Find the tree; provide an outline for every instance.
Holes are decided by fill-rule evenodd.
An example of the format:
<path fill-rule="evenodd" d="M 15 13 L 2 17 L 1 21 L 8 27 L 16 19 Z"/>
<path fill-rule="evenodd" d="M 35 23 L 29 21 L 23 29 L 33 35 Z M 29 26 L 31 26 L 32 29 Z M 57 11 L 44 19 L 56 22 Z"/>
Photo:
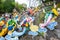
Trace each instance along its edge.
<path fill-rule="evenodd" d="M 21 11 L 26 10 L 26 4 L 21 4 L 15 3 L 15 7 L 19 12 L 23 12 Z"/>
<path fill-rule="evenodd" d="M 27 8 L 25 7 L 26 6 L 26 4 L 23 5 L 23 4 L 18 4 L 18 3 L 15 3 L 15 0 L 0 0 L 0 13 L 5 13 L 5 12 L 8 12 L 9 13 L 10 12 L 11 13 L 15 7 L 19 11 L 25 10 Z M 25 6 L 24 5 L 25 5 Z"/>
<path fill-rule="evenodd" d="M 11 12 L 12 12 L 13 8 L 14 10 L 15 5 L 15 1 L 13 0 L 0 0 L 0 13 Z"/>

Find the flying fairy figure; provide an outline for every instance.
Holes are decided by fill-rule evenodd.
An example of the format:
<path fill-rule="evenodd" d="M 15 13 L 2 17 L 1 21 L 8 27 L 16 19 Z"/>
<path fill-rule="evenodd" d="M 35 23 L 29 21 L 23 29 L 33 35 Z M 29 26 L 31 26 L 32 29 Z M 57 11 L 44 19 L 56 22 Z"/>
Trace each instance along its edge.
<path fill-rule="evenodd" d="M 47 13 L 46 14 L 45 19 L 43 24 L 39 24 L 41 28 L 45 28 L 46 25 L 47 27 L 48 28 L 51 30 L 55 30 L 54 29 L 57 24 L 58 23 L 54 20 L 57 18 L 58 14 L 58 11 L 57 13 L 56 9 L 51 9 L 53 10 Z"/>

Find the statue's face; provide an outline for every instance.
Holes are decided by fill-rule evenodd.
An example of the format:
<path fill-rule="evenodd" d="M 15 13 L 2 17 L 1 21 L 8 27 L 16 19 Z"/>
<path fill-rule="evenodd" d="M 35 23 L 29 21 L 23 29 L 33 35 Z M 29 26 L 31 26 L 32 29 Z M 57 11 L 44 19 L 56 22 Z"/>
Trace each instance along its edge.
<path fill-rule="evenodd" d="M 57 9 L 58 13 L 59 15 L 60 13 L 60 8 Z"/>
<path fill-rule="evenodd" d="M 14 18 L 17 14 L 18 13 L 13 13 Z"/>

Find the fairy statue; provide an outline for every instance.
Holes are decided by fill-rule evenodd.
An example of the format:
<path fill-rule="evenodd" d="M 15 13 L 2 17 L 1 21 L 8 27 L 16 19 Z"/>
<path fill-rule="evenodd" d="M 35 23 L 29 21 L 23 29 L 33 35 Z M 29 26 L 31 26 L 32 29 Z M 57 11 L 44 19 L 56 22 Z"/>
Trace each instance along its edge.
<path fill-rule="evenodd" d="M 5 22 L 3 17 L 1 17 L 0 20 L 0 37 L 5 36 L 6 35 L 8 30 L 5 25 L 6 22 Z"/>
<path fill-rule="evenodd" d="M 19 18 L 19 14 L 16 9 L 13 9 L 13 14 L 12 12 L 13 16 L 13 19 L 17 22 Z"/>
<path fill-rule="evenodd" d="M 43 24 L 40 24 L 40 27 L 45 28 L 46 25 L 48 29 L 53 30 L 54 30 L 54 29 L 57 24 L 58 23 L 54 20 L 57 18 L 58 14 L 57 10 L 56 9 L 52 9 L 50 12 L 46 13 L 45 19 Z"/>

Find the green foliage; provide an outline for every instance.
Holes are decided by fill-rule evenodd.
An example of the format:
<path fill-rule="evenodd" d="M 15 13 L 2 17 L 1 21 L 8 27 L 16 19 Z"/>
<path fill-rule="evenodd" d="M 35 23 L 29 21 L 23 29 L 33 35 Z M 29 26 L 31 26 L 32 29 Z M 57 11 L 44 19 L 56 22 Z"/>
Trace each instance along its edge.
<path fill-rule="evenodd" d="M 49 2 L 54 0 L 45 0 L 45 2 Z"/>
<path fill-rule="evenodd" d="M 21 4 L 15 3 L 15 0 L 0 0 L 0 13 L 3 13 L 8 12 L 8 13 L 13 11 L 14 8 L 18 9 L 20 11 L 25 10 L 27 8 L 25 7 Z"/>
<path fill-rule="evenodd" d="M 57 8 L 60 8 L 60 3 L 58 3 L 57 6 Z"/>
<path fill-rule="evenodd" d="M 0 3 L 0 13 L 11 12 L 12 12 L 13 8 L 14 10 L 15 5 L 15 1 L 13 0 L 14 1 L 10 0 L 1 0 Z"/>
<path fill-rule="evenodd" d="M 38 34 L 41 36 L 44 36 L 44 32 L 42 32 Z"/>
<path fill-rule="evenodd" d="M 43 23 L 45 15 L 45 13 L 40 13 L 40 11 L 38 16 L 37 14 L 34 22 L 36 22 L 33 24 L 38 25 L 40 25 L 38 24 Z"/>
<path fill-rule="evenodd" d="M 26 10 L 26 6 L 25 8 L 22 4 L 15 3 L 15 8 L 21 12 L 24 10 Z"/>
<path fill-rule="evenodd" d="M 45 13 L 41 13 L 39 17 L 40 24 L 41 23 L 44 21 Z"/>

